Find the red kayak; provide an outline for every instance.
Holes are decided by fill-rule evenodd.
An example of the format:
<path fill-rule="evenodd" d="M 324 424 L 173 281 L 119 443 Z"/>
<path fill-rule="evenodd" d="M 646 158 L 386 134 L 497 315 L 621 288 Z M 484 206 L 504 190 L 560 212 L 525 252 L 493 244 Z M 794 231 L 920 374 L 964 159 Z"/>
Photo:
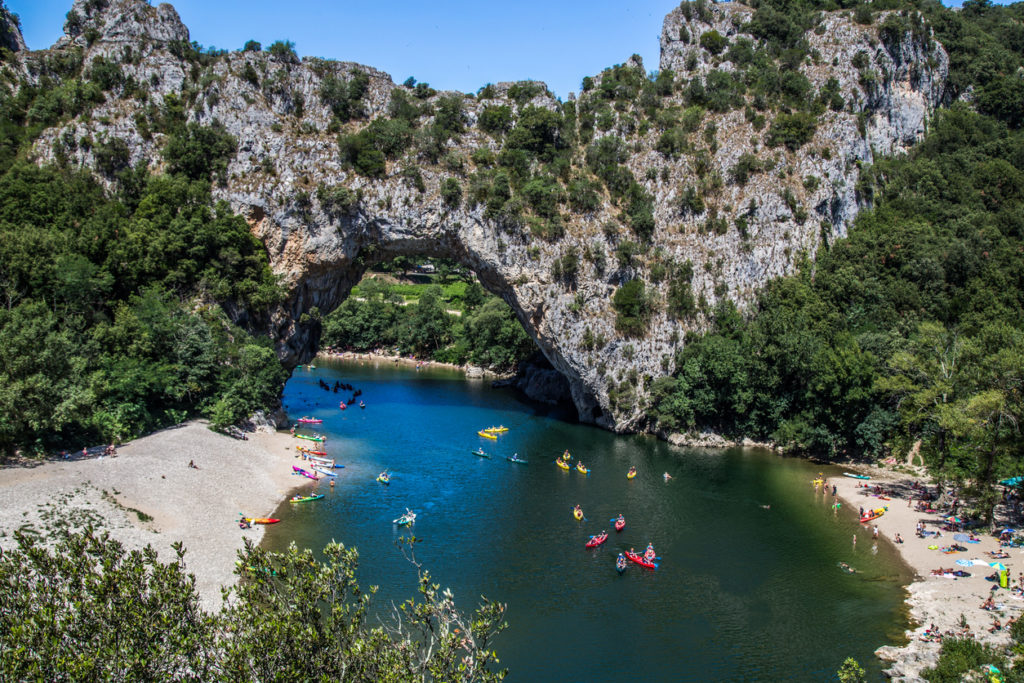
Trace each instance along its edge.
<path fill-rule="evenodd" d="M 347 406 L 344 401 L 339 404 L 339 408 L 342 410 L 344 410 L 348 407 Z"/>
<path fill-rule="evenodd" d="M 592 536 L 588 542 L 585 545 L 586 548 L 594 548 L 599 546 L 607 541 L 608 536 L 607 532 L 603 532 L 597 536 Z"/>
<path fill-rule="evenodd" d="M 650 569 L 656 569 L 657 565 L 655 563 L 647 561 L 644 557 L 631 552 L 626 552 L 625 555 L 627 558 L 633 562 Z"/>
<path fill-rule="evenodd" d="M 614 527 L 616 532 L 620 532 L 624 529 L 625 525 L 625 519 L 619 519 L 615 521 Z"/>

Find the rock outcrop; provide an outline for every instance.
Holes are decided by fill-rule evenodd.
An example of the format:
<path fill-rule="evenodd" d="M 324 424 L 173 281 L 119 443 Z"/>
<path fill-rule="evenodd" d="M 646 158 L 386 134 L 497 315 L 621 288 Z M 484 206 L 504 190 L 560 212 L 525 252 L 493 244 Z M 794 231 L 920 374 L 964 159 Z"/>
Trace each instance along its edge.
<path fill-rule="evenodd" d="M 5 49 L 11 52 L 18 52 L 26 50 L 27 48 L 22 35 L 17 17 L 0 4 L 0 49 Z"/>
<path fill-rule="evenodd" d="M 697 129 L 683 133 L 688 150 L 678 155 L 659 150 L 660 131 L 627 104 L 597 120 L 597 135 L 622 139 L 625 165 L 653 200 L 654 233 L 642 256 L 616 264 L 616 249 L 633 238 L 618 207 L 606 193 L 597 208 L 574 212 L 561 208 L 564 234 L 555 240 L 538 239 L 524 223 L 494 218 L 464 190 L 467 200 L 454 205 L 441 192 L 442 183 L 452 178 L 467 189 L 474 152 L 500 153 L 502 142 L 475 125 L 486 106 L 508 105 L 517 115 L 530 105 L 566 115 L 596 97 L 592 91 L 564 105 L 539 86 L 531 93 L 504 83 L 459 98 L 465 115 L 465 131 L 444 143 L 442 159 L 425 160 L 412 151 L 388 161 L 381 178 L 359 176 L 340 159 L 337 132 L 354 131 L 386 115 L 393 91 L 422 95 L 363 65 L 255 51 L 211 55 L 197 52 L 173 7 L 134 0 L 76 0 L 63 37 L 47 54 L 80 49 L 87 67 L 100 57 L 118 64 L 124 79 L 92 113 L 43 132 L 34 148 L 40 163 L 59 159 L 95 168 L 95 149 L 67 141 L 123 139 L 131 162 L 160 170 L 165 136 L 145 123 L 170 95 L 180 98 L 189 121 L 205 125 L 218 121 L 238 141 L 238 151 L 215 195 L 248 219 L 288 293 L 284 304 L 258 315 L 233 311 L 240 323 L 261 327 L 276 340 L 280 358 L 293 365 L 311 358 L 319 342 L 319 316 L 337 307 L 368 267 L 401 254 L 453 258 L 474 271 L 484 286 L 506 300 L 547 359 L 567 380 L 581 418 L 622 432 L 646 427 L 645 394 L 652 379 L 670 372 L 687 332 L 702 329 L 715 302 L 728 297 L 743 309 L 769 279 L 792 272 L 803 257 L 813 257 L 823 241 L 844 235 L 861 205 L 855 189 L 861 166 L 881 154 L 900 152 L 920 137 L 930 112 L 943 101 L 948 58 L 926 30 L 881 36 L 878 27 L 855 24 L 847 12 L 827 13 L 807 38 L 814 49 L 798 68 L 817 91 L 836 91 L 806 145 L 767 147 L 765 125 L 773 114 L 744 103 L 716 113 L 701 112 Z M 715 30 L 728 46 L 756 42 L 747 30 L 753 10 L 735 3 L 707 4 L 697 17 L 689 5 L 669 12 L 661 34 L 661 70 L 694 87 L 714 89 L 716 80 L 736 70 L 731 49 L 705 50 L 701 36 Z M 616 331 L 612 296 L 623 283 L 638 276 L 646 280 L 655 306 L 645 334 L 629 338 Z M 666 263 L 692 263 L 692 293 L 702 307 L 680 320 L 665 310 L 669 284 L 656 274 Z M 368 78 L 357 119 L 339 123 L 321 95 L 325 81 L 349 84 L 357 72 Z M 11 68 L 26 83 L 38 82 L 43 54 L 20 52 Z M 680 210 L 685 190 L 700 186 L 705 197 L 700 209 Z M 661 108 L 682 110 L 687 101 L 678 86 L 661 99 Z M 737 163 L 753 154 L 757 168 L 741 181 L 733 180 Z M 585 174 L 585 147 L 578 146 L 571 162 L 573 172 Z M 569 256 L 579 264 L 569 282 L 557 272 Z M 638 57 L 624 67 L 646 77 Z M 432 112 L 420 114 L 420 131 L 434 120 Z M 328 199 L 335 190 L 348 200 L 341 205 Z M 437 103 L 443 92 L 413 101 Z"/>

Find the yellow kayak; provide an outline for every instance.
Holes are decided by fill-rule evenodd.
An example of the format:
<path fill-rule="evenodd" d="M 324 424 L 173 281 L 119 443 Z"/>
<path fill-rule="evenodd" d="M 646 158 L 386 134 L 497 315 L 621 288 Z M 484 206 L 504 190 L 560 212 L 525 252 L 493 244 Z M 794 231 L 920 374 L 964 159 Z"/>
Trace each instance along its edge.
<path fill-rule="evenodd" d="M 824 480 L 820 479 L 816 479 L 811 482 L 815 487 L 819 486 L 824 483 Z"/>
<path fill-rule="evenodd" d="M 572 458 L 571 454 L 567 451 L 565 451 L 562 456 L 562 458 L 565 462 L 569 462 Z"/>
<path fill-rule="evenodd" d="M 636 475 L 637 474 L 636 469 L 631 467 L 627 474 L 627 479 L 633 479 Z"/>
<path fill-rule="evenodd" d="M 556 459 L 555 463 L 561 468 L 565 470 L 569 470 L 570 466 L 559 458 L 560 459 Z"/>
<path fill-rule="evenodd" d="M 497 437 L 495 435 L 488 433 L 484 431 L 477 431 L 478 435 L 482 437 L 494 440 L 497 440 Z"/>
<path fill-rule="evenodd" d="M 493 433 L 497 433 L 506 432 L 510 430 L 506 427 L 500 426 L 498 427 L 490 427 L 483 430 L 484 432 Z"/>
<path fill-rule="evenodd" d="M 578 472 L 582 473 L 583 474 L 589 474 L 589 470 L 584 466 L 582 462 L 577 462 L 576 468 Z"/>
<path fill-rule="evenodd" d="M 573 509 L 573 513 L 574 517 L 578 520 L 582 520 L 584 515 L 583 514 L 582 510 L 578 507 Z"/>

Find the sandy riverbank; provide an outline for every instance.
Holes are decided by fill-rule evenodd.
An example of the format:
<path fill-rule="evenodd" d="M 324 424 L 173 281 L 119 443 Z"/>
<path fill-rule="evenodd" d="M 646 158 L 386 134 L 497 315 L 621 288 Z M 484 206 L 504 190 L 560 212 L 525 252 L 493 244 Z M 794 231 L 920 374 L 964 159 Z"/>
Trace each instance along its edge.
<path fill-rule="evenodd" d="M 0 468 L 0 548 L 9 545 L 12 531 L 27 524 L 43 533 L 54 508 L 75 520 L 89 519 L 131 549 L 152 545 L 163 559 L 173 558 L 172 542 L 181 541 L 186 549 L 185 560 L 188 570 L 196 576 L 198 592 L 206 609 L 217 609 L 221 602 L 220 586 L 234 584 L 235 559 L 245 537 L 258 543 L 263 533 L 260 525 L 244 531 L 237 524 L 240 512 L 252 517 L 269 516 L 296 487 L 308 488 L 311 482 L 292 476 L 291 465 L 296 463 L 294 441 L 287 433 L 250 433 L 246 442 L 213 432 L 203 422 L 190 422 L 180 427 L 164 430 L 119 447 L 116 457 L 97 457 L 27 463 Z M 199 469 L 187 467 L 192 460 Z"/>
<path fill-rule="evenodd" d="M 387 353 L 337 352 L 322 350 L 317 354 L 317 358 L 356 361 L 375 364 L 388 363 L 412 367 L 421 366 L 425 368 L 441 368 L 450 369 L 466 373 L 468 378 L 486 378 L 493 379 L 512 376 L 508 374 L 500 374 L 477 366 L 467 365 L 459 365 L 428 360 L 424 360 Z"/>
<path fill-rule="evenodd" d="M 1001 562 L 1008 568 L 1012 586 L 1024 568 L 1024 549 L 1007 549 L 1010 558 L 995 560 L 987 552 L 999 550 L 999 540 L 986 533 L 979 533 L 980 543 L 960 543 L 968 551 L 946 554 L 929 546 L 943 547 L 954 543 L 953 532 L 941 531 L 944 514 L 918 512 L 909 502 L 916 493 L 913 482 L 926 483 L 913 477 L 878 468 L 855 467 L 842 470 L 872 476 L 868 482 L 842 476 L 832 476 L 827 481 L 828 490 L 834 483 L 842 503 L 856 511 L 888 506 L 888 512 L 870 524 L 861 526 L 857 536 L 857 547 L 867 549 L 872 544 L 872 526 L 878 525 L 879 536 L 893 543 L 897 532 L 905 542 L 894 545 L 918 577 L 908 588 L 907 603 L 916 626 L 907 632 L 909 643 L 903 647 L 885 646 L 876 651 L 879 657 L 893 664 L 889 672 L 896 681 L 920 681 L 919 672 L 935 663 L 941 642 L 924 642 L 925 631 L 933 625 L 943 634 L 961 634 L 961 614 L 970 626 L 970 633 L 979 641 L 1001 646 L 1009 643 L 1008 631 L 988 632 L 996 618 L 1003 624 L 1009 618 L 1018 618 L 1024 611 L 1024 600 L 1012 597 L 1009 590 L 992 591 L 993 583 L 985 579 L 995 570 L 982 566 L 963 567 L 956 564 L 957 560 L 983 559 L 989 562 Z M 949 578 L 932 575 L 932 570 L 940 568 L 969 571 L 971 577 Z M 918 538 L 915 533 L 917 522 L 923 522 L 927 530 L 941 532 L 941 537 Z M 1002 608 L 995 611 L 982 610 L 979 605 L 991 594 Z M 883 487 L 892 500 L 881 500 L 871 488 L 876 485 Z"/>

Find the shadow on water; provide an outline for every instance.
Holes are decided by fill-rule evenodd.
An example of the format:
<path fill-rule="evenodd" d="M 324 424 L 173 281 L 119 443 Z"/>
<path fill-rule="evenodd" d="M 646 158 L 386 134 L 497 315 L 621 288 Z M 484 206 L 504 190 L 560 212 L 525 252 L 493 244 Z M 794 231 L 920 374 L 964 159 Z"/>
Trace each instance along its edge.
<path fill-rule="evenodd" d="M 439 583 L 450 586 L 464 610 L 482 596 L 508 603 L 509 628 L 496 643 L 503 664 L 512 670 L 510 680 L 613 680 L 639 675 L 650 680 L 777 680 L 818 681 L 831 678 L 846 656 L 856 657 L 874 679 L 882 678 L 873 650 L 892 641 L 906 624 L 902 589 L 912 576 L 888 544 L 872 544 L 850 511 L 833 512 L 830 498 L 809 485 L 820 466 L 754 449 L 684 450 L 645 436 L 617 436 L 596 428 L 560 420 L 514 395 L 448 370 L 318 362 L 317 370 L 297 370 L 284 393 L 289 414 L 323 417 L 327 451 L 346 466 L 324 500 L 305 506 L 283 505 L 276 514 L 284 521 L 267 531 L 266 546 L 278 550 L 291 542 L 318 549 L 332 538 L 360 549 L 360 583 L 381 587 L 375 601 L 381 611 L 415 592 L 415 572 L 393 545 L 404 531 L 391 523 L 407 506 L 416 511 L 417 557 Z M 632 565 L 621 578 L 613 568 L 618 551 L 644 548 L 650 541 L 663 559 L 655 572 Z M 316 381 L 341 380 L 361 389 L 368 409 L 337 410 L 337 401 L 349 396 L 322 391 Z M 566 448 L 593 471 L 589 477 L 558 469 L 552 462 Z M 501 423 L 511 429 L 496 441 L 479 438 L 475 430 Z M 612 534 L 605 546 L 585 551 L 586 539 L 606 528 Z M 627 529 L 615 534 L 609 520 L 622 512 Z M 394 474 L 387 488 L 373 480 L 385 467 Z M 570 513 L 580 503 L 588 520 L 578 524 Z M 505 461 L 513 452 L 530 460 L 526 466 Z M 485 460 L 469 453 L 480 447 L 495 457 Z M 856 575 L 841 571 L 840 561 L 855 567 Z M 632 464 L 639 472 L 633 481 L 624 476 Z M 852 534 L 862 533 L 858 547 L 852 547 Z"/>

